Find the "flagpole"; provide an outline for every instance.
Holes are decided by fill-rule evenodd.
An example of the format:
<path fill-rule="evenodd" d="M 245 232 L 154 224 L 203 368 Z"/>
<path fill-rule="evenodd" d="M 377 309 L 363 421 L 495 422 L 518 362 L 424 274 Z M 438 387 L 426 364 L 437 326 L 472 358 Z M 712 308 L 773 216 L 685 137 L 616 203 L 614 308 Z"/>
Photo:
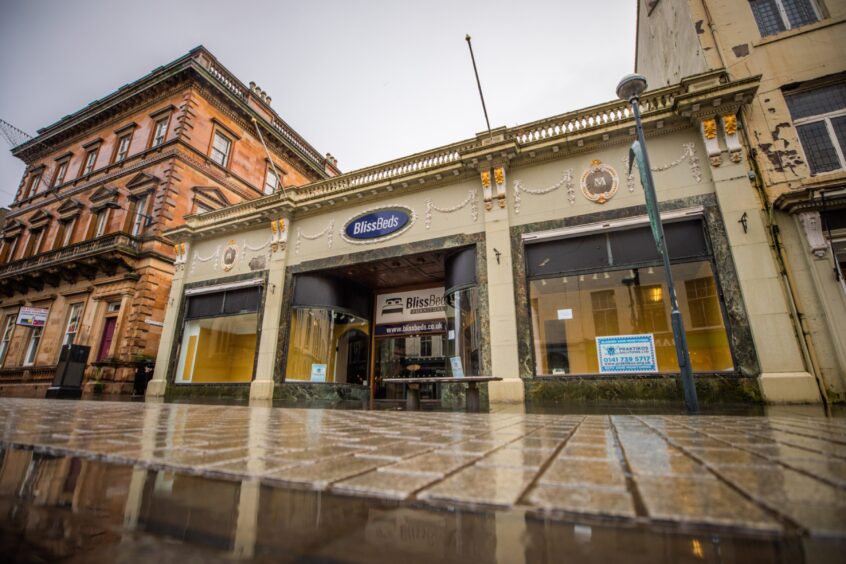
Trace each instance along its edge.
<path fill-rule="evenodd" d="M 490 139 L 493 139 L 489 120 L 483 95 L 482 89 L 476 64 L 471 41 L 471 37 L 468 33 L 465 38 L 467 42 L 470 53 L 475 75 L 485 118 Z"/>

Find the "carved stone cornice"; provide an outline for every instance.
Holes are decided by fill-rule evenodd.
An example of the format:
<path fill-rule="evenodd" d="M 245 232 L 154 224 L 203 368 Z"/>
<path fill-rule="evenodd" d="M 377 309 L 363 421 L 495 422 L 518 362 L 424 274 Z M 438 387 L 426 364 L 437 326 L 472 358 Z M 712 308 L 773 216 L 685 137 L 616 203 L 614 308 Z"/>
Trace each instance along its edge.
<path fill-rule="evenodd" d="M 830 185 L 821 185 L 784 193 L 777 197 L 774 203 L 776 208 L 792 214 L 809 211 L 820 211 L 826 208 L 833 208 L 846 206 L 846 187 L 842 181 L 838 184 Z"/>
<path fill-rule="evenodd" d="M 725 115 L 734 115 L 745 105 L 753 100 L 759 86 L 761 75 L 757 75 L 728 83 L 728 82 L 700 89 L 691 88 L 688 92 L 678 95 L 675 99 L 674 110 L 678 115 L 690 118 L 693 123 L 700 121 Z"/>

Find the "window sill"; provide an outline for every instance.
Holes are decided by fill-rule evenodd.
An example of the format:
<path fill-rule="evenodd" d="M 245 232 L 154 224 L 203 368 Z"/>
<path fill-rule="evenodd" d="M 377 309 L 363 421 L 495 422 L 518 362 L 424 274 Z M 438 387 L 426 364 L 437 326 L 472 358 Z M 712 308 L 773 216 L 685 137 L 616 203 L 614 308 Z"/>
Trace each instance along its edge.
<path fill-rule="evenodd" d="M 828 19 L 823 19 L 814 23 L 788 30 L 764 37 L 757 41 L 752 42 L 752 46 L 757 48 L 800 35 L 846 22 L 846 18 L 840 18 L 836 20 Z"/>
<path fill-rule="evenodd" d="M 800 183 L 802 187 L 813 187 L 822 184 L 827 185 L 833 183 L 837 183 L 846 180 L 846 170 L 842 169 L 838 169 L 836 170 L 810 175 L 801 179 Z"/>

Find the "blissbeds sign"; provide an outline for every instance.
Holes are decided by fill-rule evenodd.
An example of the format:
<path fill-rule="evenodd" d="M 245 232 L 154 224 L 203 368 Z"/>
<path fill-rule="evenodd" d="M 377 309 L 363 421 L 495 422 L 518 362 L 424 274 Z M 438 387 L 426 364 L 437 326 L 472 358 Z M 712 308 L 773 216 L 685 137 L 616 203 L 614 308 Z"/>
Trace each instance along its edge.
<path fill-rule="evenodd" d="M 342 231 L 343 238 L 354 243 L 367 243 L 381 241 L 399 235 L 413 224 L 415 217 L 414 211 L 401 205 L 370 210 L 350 219 L 345 225 Z"/>

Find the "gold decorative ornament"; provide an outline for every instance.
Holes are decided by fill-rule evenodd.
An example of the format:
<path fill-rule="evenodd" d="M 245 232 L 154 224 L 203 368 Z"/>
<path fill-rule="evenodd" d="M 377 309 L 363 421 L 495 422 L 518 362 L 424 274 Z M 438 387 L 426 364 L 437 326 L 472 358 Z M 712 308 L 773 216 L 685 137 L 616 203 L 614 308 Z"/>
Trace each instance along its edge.
<path fill-rule="evenodd" d="M 603 204 L 610 200 L 616 193 L 619 185 L 619 178 L 615 169 L 609 165 L 602 163 L 600 160 L 594 159 L 588 168 L 582 173 L 580 184 L 583 195 L 589 200 L 601 204 Z"/>
<path fill-rule="evenodd" d="M 708 119 L 702 121 L 703 130 L 703 134 L 705 138 L 710 140 L 716 138 L 717 134 L 717 125 L 715 119 Z"/>
<path fill-rule="evenodd" d="M 491 184 L 490 171 L 485 171 L 481 172 L 481 181 L 484 188 L 490 188 Z"/>
<path fill-rule="evenodd" d="M 494 169 L 494 176 L 496 184 L 499 185 L 503 184 L 505 178 L 504 171 L 502 167 L 498 167 Z"/>
<path fill-rule="evenodd" d="M 723 122 L 726 135 L 734 136 L 737 132 L 737 119 L 735 115 L 732 114 L 723 116 Z"/>

